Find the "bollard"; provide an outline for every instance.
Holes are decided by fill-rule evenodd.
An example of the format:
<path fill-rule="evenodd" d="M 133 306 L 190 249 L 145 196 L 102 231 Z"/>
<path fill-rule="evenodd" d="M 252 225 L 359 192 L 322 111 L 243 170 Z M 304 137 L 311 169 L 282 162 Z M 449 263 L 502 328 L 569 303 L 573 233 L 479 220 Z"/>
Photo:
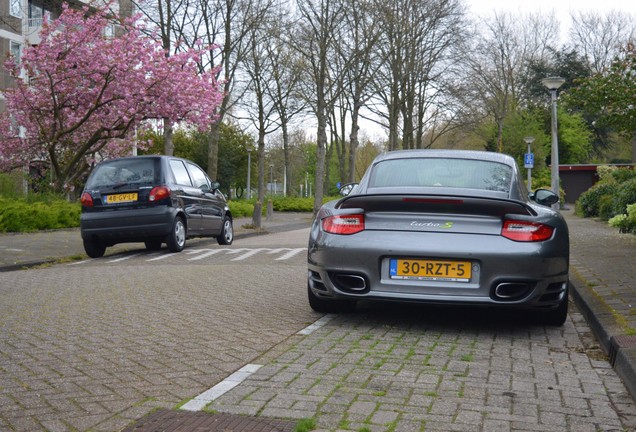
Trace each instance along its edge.
<path fill-rule="evenodd" d="M 271 199 L 269 199 L 267 205 L 267 219 L 268 221 L 272 221 L 274 217 L 273 212 L 273 203 Z"/>

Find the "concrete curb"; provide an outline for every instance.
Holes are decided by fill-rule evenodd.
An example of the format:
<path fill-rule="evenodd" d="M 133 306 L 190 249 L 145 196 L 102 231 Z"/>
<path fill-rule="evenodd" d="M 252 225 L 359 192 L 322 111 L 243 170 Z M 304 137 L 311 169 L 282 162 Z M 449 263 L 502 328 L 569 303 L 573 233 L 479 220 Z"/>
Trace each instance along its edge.
<path fill-rule="evenodd" d="M 599 298 L 584 279 L 578 275 L 575 268 L 571 268 L 570 279 L 572 288 L 571 295 L 599 342 L 603 350 L 610 357 L 610 363 L 627 388 L 632 397 L 636 400 L 636 336 L 620 336 L 623 332 L 610 308 Z"/>

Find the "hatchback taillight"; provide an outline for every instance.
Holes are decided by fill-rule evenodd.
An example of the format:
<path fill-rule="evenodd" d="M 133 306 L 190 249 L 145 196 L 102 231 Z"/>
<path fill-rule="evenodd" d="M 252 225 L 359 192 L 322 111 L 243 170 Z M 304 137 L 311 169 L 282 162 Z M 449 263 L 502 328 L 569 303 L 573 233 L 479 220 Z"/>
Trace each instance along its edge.
<path fill-rule="evenodd" d="M 93 207 L 94 205 L 92 197 L 89 192 L 84 192 L 81 197 L 80 202 L 82 206 L 89 207 Z"/>
<path fill-rule="evenodd" d="M 154 202 L 154 201 L 158 201 L 169 197 L 171 192 L 168 186 L 158 186 L 153 188 L 150 192 L 149 197 L 149 201 Z"/>
<path fill-rule="evenodd" d="M 536 242 L 548 240 L 552 237 L 554 231 L 553 227 L 543 224 L 535 222 L 516 220 L 504 220 L 504 221 L 501 233 L 502 236 L 515 241 L 524 242 Z"/>
<path fill-rule="evenodd" d="M 324 231 L 332 234 L 349 235 L 363 231 L 365 229 L 364 214 L 353 214 L 351 215 L 330 216 L 322 219 L 322 227 Z"/>

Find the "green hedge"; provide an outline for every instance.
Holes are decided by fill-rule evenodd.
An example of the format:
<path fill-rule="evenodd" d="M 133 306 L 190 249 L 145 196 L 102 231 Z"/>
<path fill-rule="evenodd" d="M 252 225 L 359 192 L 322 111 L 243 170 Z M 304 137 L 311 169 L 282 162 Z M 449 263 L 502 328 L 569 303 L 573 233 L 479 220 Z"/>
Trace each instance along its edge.
<path fill-rule="evenodd" d="M 77 203 L 70 203 L 64 200 L 54 200 L 48 199 L 44 201 L 35 201 L 23 199 L 18 199 L 0 198 L 0 232 L 33 232 L 41 230 L 67 228 L 79 226 L 79 219 L 81 210 L 81 206 Z"/>
<path fill-rule="evenodd" d="M 627 206 L 627 210 L 626 214 L 620 214 L 612 218 L 608 221 L 609 225 L 613 227 L 618 228 L 620 232 L 627 233 L 636 233 L 636 204 L 632 204 Z"/>
<path fill-rule="evenodd" d="M 28 198 L 0 197 L 0 232 L 32 232 L 43 230 L 78 227 L 81 211 L 80 203 L 72 203 L 56 196 L 32 194 Z M 272 201 L 274 210 L 280 212 L 311 212 L 313 208 L 313 198 L 274 197 Z M 252 217 L 254 209 L 254 200 L 249 201 L 243 200 L 233 200 L 228 203 L 234 217 Z M 266 211 L 267 202 L 263 206 L 263 215 Z M 335 197 L 325 197 L 325 202 Z"/>
<path fill-rule="evenodd" d="M 599 182 L 581 195 L 578 200 L 576 205 L 577 213 L 582 216 L 587 217 L 599 217 L 604 220 L 608 220 L 618 215 L 627 214 L 627 209 L 629 205 L 636 203 L 636 170 L 624 169 L 604 169 L 603 171 L 599 170 L 599 174 L 601 178 Z"/>

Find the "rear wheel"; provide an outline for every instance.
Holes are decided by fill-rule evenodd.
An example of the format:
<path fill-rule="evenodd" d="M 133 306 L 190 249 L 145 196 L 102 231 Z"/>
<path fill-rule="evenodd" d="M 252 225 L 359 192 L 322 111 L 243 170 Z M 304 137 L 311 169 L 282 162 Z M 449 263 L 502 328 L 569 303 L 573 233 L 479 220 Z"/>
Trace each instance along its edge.
<path fill-rule="evenodd" d="M 314 311 L 324 313 L 331 313 L 350 312 L 356 309 L 356 301 L 351 300 L 333 299 L 326 299 L 316 296 L 308 285 L 307 289 L 308 295 L 308 299 L 310 306 Z"/>
<path fill-rule="evenodd" d="M 144 243 L 146 248 L 149 250 L 155 251 L 161 249 L 162 242 L 161 239 L 152 239 L 150 240 L 146 240 Z"/>
<path fill-rule="evenodd" d="M 169 251 L 174 252 L 180 252 L 184 249 L 186 240 L 186 227 L 182 217 L 179 216 L 175 218 L 171 232 L 168 234 L 166 242 L 168 247 Z"/>
<path fill-rule="evenodd" d="M 97 258 L 101 257 L 105 254 L 106 246 L 98 240 L 88 240 L 84 239 L 83 242 L 84 249 L 87 255 L 91 258 Z"/>
<path fill-rule="evenodd" d="M 233 225 L 232 221 L 229 216 L 226 215 L 224 218 L 220 235 L 216 238 L 219 245 L 231 245 L 233 241 Z"/>
<path fill-rule="evenodd" d="M 565 294 L 561 302 L 556 309 L 543 313 L 540 319 L 542 324 L 552 326 L 562 326 L 565 322 L 567 318 L 568 311 L 569 297 L 568 293 L 570 289 L 566 289 Z"/>

